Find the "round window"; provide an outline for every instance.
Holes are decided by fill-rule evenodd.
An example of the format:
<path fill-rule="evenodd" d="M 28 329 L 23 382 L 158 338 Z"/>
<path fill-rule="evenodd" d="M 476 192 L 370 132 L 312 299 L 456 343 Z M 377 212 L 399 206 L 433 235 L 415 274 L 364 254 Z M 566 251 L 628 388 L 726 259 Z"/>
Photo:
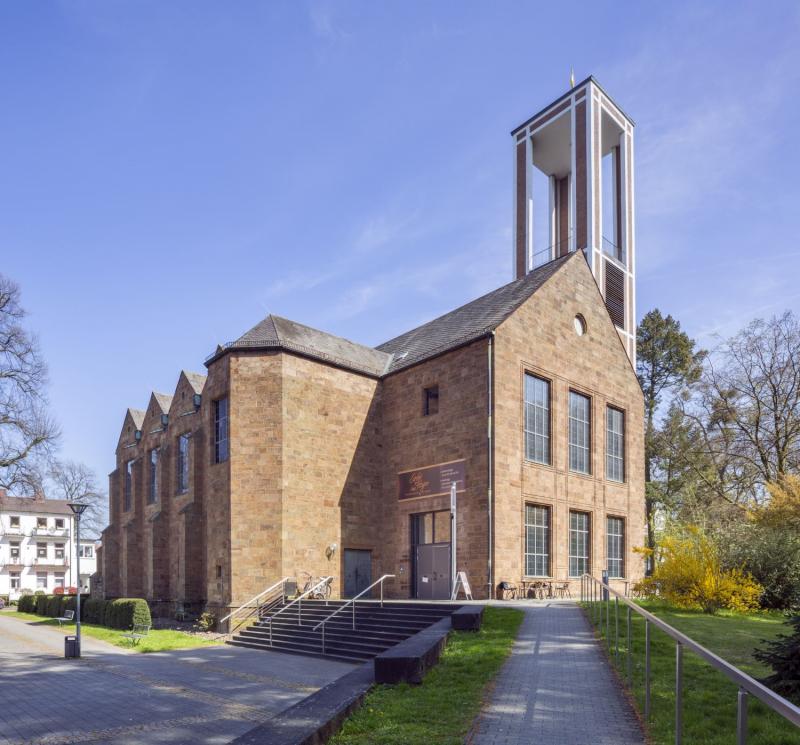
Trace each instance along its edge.
<path fill-rule="evenodd" d="M 574 327 L 575 331 L 578 336 L 583 336 L 586 332 L 586 322 L 584 318 L 581 314 L 577 314 L 574 319 Z"/>

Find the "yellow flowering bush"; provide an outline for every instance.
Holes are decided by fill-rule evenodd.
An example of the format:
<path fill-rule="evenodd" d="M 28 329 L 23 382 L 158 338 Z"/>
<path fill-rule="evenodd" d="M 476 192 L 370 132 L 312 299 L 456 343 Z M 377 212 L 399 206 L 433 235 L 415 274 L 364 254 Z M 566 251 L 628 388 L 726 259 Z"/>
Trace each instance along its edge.
<path fill-rule="evenodd" d="M 713 614 L 722 608 L 739 611 L 748 611 L 758 608 L 763 588 L 748 574 L 738 569 L 726 570 L 722 568 L 717 549 L 713 541 L 696 526 L 688 526 L 680 532 L 675 532 L 664 537 L 659 546 L 653 576 L 645 580 L 644 592 L 650 595 L 657 595 L 675 606 L 685 608 L 699 608 L 706 613 Z"/>

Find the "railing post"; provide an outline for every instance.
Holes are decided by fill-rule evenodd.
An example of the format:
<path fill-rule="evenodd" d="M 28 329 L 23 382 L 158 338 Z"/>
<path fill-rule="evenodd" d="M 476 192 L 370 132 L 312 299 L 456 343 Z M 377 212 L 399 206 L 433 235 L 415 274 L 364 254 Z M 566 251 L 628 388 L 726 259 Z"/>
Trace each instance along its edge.
<path fill-rule="evenodd" d="M 650 643 L 651 632 L 650 627 L 650 621 L 645 618 L 645 721 L 649 723 L 650 715 L 650 709 L 651 697 L 650 684 L 651 666 Z"/>
<path fill-rule="evenodd" d="M 606 601 L 606 626 L 605 624 L 606 634 L 607 648 L 610 652 L 611 647 L 610 638 L 610 594 L 604 590 Z"/>
<path fill-rule="evenodd" d="M 355 609 L 356 605 L 356 601 L 354 599 L 352 602 L 352 629 L 355 630 L 356 626 Z"/>
<path fill-rule="evenodd" d="M 302 595 L 301 595 L 298 600 L 298 626 L 302 626 Z"/>
<path fill-rule="evenodd" d="M 383 578 L 381 578 L 380 585 L 380 605 L 381 609 L 383 607 L 384 593 L 384 582 Z"/>
<path fill-rule="evenodd" d="M 737 704 L 737 745 L 746 745 L 747 737 L 748 694 L 743 688 L 738 689 Z"/>
<path fill-rule="evenodd" d="M 630 606 L 627 606 L 627 675 L 629 688 L 633 691 L 632 664 L 632 612 Z"/>
<path fill-rule="evenodd" d="M 680 642 L 676 642 L 676 669 L 675 696 L 675 745 L 681 745 L 682 739 L 682 679 L 683 655 L 682 653 L 683 647 Z"/>
<path fill-rule="evenodd" d="M 614 598 L 615 610 L 615 662 L 619 663 L 618 662 L 619 654 L 619 605 L 618 598 L 616 595 Z"/>
<path fill-rule="evenodd" d="M 326 650 L 325 633 L 325 627 L 326 625 L 323 621 L 322 628 L 322 652 L 324 655 Z"/>
<path fill-rule="evenodd" d="M 273 646 L 272 627 L 272 618 L 270 617 L 268 622 L 269 624 L 269 642 L 271 648 Z"/>

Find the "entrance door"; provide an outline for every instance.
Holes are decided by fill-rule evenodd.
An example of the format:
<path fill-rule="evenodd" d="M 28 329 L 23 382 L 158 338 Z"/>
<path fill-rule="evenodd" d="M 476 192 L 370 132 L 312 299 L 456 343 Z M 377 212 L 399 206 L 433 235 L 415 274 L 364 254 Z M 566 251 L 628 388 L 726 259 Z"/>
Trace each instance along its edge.
<path fill-rule="evenodd" d="M 371 550 L 344 549 L 344 597 L 349 598 L 354 597 L 367 588 L 372 583 L 371 574 Z"/>
<path fill-rule="evenodd" d="M 450 511 L 439 511 L 411 515 L 414 598 L 428 600 L 449 599 L 451 592 L 451 575 Z"/>
<path fill-rule="evenodd" d="M 425 544 L 416 547 L 416 598 L 426 600 L 449 599 L 451 594 L 450 581 L 450 544 Z"/>

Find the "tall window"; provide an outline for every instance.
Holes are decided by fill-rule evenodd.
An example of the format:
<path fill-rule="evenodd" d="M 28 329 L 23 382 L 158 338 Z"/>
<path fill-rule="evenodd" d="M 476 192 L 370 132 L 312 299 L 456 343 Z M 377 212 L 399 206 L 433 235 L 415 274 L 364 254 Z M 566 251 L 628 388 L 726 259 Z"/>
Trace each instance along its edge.
<path fill-rule="evenodd" d="M 589 562 L 589 515 L 586 513 L 570 511 L 569 551 L 569 577 L 578 577 L 588 572 Z"/>
<path fill-rule="evenodd" d="M 54 586 L 64 588 L 65 586 L 65 573 L 54 573 Z"/>
<path fill-rule="evenodd" d="M 20 590 L 20 572 L 10 572 L 10 590 Z"/>
<path fill-rule="evenodd" d="M 37 559 L 47 559 L 47 542 L 38 542 L 36 545 L 37 555 Z"/>
<path fill-rule="evenodd" d="M 18 516 L 10 516 L 10 527 L 13 528 L 19 528 L 20 526 L 20 517 Z"/>
<path fill-rule="evenodd" d="M 10 543 L 10 557 L 13 559 L 20 559 L 20 541 L 15 541 Z"/>
<path fill-rule="evenodd" d="M 550 576 L 550 509 L 546 507 L 525 505 L 525 526 L 526 530 L 525 543 L 525 576 Z"/>
<path fill-rule="evenodd" d="M 423 415 L 426 416 L 437 414 L 439 409 L 439 390 L 438 385 L 434 385 L 423 389 Z"/>
<path fill-rule="evenodd" d="M 123 502 L 123 511 L 128 511 L 131 509 L 132 499 L 132 486 L 133 460 L 127 461 L 125 466 Z"/>
<path fill-rule="evenodd" d="M 43 517 L 37 517 L 37 528 L 40 529 L 46 529 L 47 527 L 47 518 Z"/>
<path fill-rule="evenodd" d="M 619 578 L 624 577 L 624 521 L 622 518 L 609 516 L 607 519 L 607 566 L 609 577 Z"/>
<path fill-rule="evenodd" d="M 181 494 L 188 491 L 189 479 L 189 448 L 190 434 L 179 435 L 178 442 L 176 464 L 176 474 L 177 492 Z"/>
<path fill-rule="evenodd" d="M 525 456 L 527 460 L 549 465 L 551 461 L 550 448 L 550 383 L 546 380 L 526 373 L 525 378 L 524 428 L 525 432 Z"/>
<path fill-rule="evenodd" d="M 55 521 L 55 528 L 61 530 L 65 528 L 65 523 L 64 518 L 56 518 Z"/>
<path fill-rule="evenodd" d="M 159 449 L 155 448 L 150 450 L 149 467 L 149 478 L 148 501 L 150 504 L 155 503 L 158 499 L 158 471 Z"/>
<path fill-rule="evenodd" d="M 620 482 L 624 482 L 624 414 L 621 410 L 608 406 L 607 412 L 606 455 L 606 474 L 608 479 Z"/>
<path fill-rule="evenodd" d="M 46 588 L 47 584 L 47 572 L 36 572 L 36 586 L 38 589 L 42 589 Z"/>
<path fill-rule="evenodd" d="M 590 413 L 591 403 L 588 397 L 570 390 L 569 405 L 569 464 L 570 470 L 578 473 L 589 474 L 591 470 L 590 463 L 591 440 L 590 429 Z"/>
<path fill-rule="evenodd" d="M 64 559 L 65 556 L 64 543 L 55 543 L 55 559 Z"/>
<path fill-rule="evenodd" d="M 79 556 L 82 558 L 93 558 L 94 554 L 93 545 L 81 545 L 79 548 Z"/>
<path fill-rule="evenodd" d="M 220 463 L 228 460 L 229 450 L 228 425 L 228 398 L 224 398 L 214 401 L 215 423 L 215 437 L 214 441 L 215 445 L 214 458 L 215 463 Z"/>

